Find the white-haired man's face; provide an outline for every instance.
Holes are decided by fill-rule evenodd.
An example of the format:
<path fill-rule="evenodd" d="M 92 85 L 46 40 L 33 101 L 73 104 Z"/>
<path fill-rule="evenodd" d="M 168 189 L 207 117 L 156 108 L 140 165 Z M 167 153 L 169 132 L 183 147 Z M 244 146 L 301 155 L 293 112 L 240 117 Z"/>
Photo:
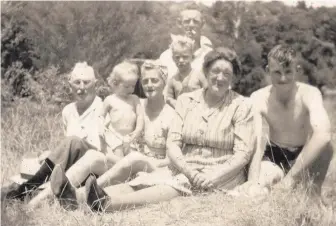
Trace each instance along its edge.
<path fill-rule="evenodd" d="M 95 79 L 93 68 L 85 65 L 82 65 L 78 64 L 70 74 L 69 77 L 69 82 L 73 93 L 75 97 L 76 101 L 84 101 L 95 95 L 95 89 L 96 77 Z"/>
<path fill-rule="evenodd" d="M 199 39 L 201 35 L 201 31 L 203 24 L 203 18 L 201 13 L 197 10 L 185 10 L 180 13 L 179 23 L 180 27 L 184 30 L 185 34 L 185 35 L 194 40 L 197 39 Z"/>

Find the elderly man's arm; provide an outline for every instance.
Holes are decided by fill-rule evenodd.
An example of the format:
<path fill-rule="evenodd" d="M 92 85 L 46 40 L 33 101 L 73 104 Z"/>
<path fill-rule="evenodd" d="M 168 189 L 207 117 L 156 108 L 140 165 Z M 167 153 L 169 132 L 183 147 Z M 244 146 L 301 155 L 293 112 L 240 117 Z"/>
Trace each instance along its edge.
<path fill-rule="evenodd" d="M 252 105 L 249 100 L 245 99 L 238 108 L 236 113 L 233 119 L 234 127 L 234 144 L 233 151 L 234 153 L 232 157 L 224 163 L 222 167 L 216 174 L 212 176 L 212 183 L 215 185 L 227 180 L 238 174 L 249 162 L 253 153 L 255 141 L 254 127 L 255 125 L 253 112 Z"/>
<path fill-rule="evenodd" d="M 327 146 L 331 139 L 331 130 L 329 118 L 327 113 L 324 107 L 323 102 L 322 96 L 320 92 L 317 88 L 312 88 L 304 94 L 303 101 L 304 105 L 306 106 L 308 110 L 310 123 L 312 130 L 312 134 L 311 138 L 305 145 L 292 168 L 291 169 L 283 180 L 282 183 L 290 187 L 294 185 L 295 181 L 295 177 L 303 170 L 310 166 Z"/>

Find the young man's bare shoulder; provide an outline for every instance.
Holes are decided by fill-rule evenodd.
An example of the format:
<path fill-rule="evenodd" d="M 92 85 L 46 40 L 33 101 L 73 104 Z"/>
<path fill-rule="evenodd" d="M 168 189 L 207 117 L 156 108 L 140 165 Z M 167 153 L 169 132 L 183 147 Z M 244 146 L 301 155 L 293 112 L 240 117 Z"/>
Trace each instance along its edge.
<path fill-rule="evenodd" d="M 299 82 L 297 82 L 298 90 L 303 97 L 306 96 L 316 95 L 320 95 L 321 93 L 319 89 L 318 88 L 311 85 Z"/>
<path fill-rule="evenodd" d="M 268 99 L 270 95 L 271 85 L 267 86 L 257 90 L 251 94 L 252 95 L 250 96 L 253 101 L 259 100 L 257 101 L 264 100 Z"/>

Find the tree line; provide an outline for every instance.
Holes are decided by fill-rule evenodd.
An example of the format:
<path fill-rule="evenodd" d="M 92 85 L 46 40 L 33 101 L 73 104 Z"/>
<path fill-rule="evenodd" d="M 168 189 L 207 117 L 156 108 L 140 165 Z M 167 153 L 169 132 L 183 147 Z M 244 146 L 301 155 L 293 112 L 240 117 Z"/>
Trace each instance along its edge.
<path fill-rule="evenodd" d="M 1 79 L 1 97 L 3 102 L 8 102 L 24 97 L 37 101 L 69 101 L 69 91 L 64 76 L 77 61 L 86 61 L 94 67 L 99 81 L 99 94 L 104 95 L 110 91 L 105 80 L 115 64 L 126 58 L 140 55 L 156 59 L 170 44 L 170 33 L 178 33 L 176 18 L 181 10 L 187 3 L 163 2 L 122 2 L 1 2 L 2 11 L 1 16 Z M 267 54 L 276 44 L 285 43 L 292 44 L 300 54 L 300 63 L 305 73 L 298 79 L 318 87 L 336 87 L 336 8 L 310 8 L 302 1 L 295 7 L 287 6 L 280 2 L 216 2 L 210 7 L 199 5 L 206 21 L 203 32 L 216 46 L 226 46 L 233 47 L 239 55 L 243 65 L 243 73 L 236 83 L 236 90 L 246 96 L 269 82 L 265 69 L 267 62 Z"/>

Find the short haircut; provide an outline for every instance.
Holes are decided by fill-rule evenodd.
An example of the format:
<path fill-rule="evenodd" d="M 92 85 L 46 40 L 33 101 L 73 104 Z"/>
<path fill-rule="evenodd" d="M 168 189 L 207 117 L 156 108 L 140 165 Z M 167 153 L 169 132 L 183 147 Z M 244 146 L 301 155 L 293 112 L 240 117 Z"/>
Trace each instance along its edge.
<path fill-rule="evenodd" d="M 124 61 L 116 65 L 113 69 L 107 80 L 110 85 L 116 85 L 120 83 L 125 75 L 128 75 L 131 71 L 132 73 L 137 75 L 138 78 L 139 76 L 139 69 L 136 63 L 131 62 L 127 60 L 124 60 Z"/>
<path fill-rule="evenodd" d="M 185 36 L 179 35 L 172 35 L 172 42 L 170 46 L 170 47 L 173 53 L 174 52 L 174 48 L 178 47 L 176 46 L 181 46 L 179 47 L 190 49 L 190 51 L 193 51 L 194 45 L 194 41 L 190 38 Z"/>
<path fill-rule="evenodd" d="M 218 60 L 224 60 L 230 62 L 232 66 L 234 75 L 236 76 L 241 74 L 242 69 L 241 68 L 241 64 L 237 54 L 235 50 L 225 47 L 220 47 L 213 50 L 206 54 L 204 58 L 203 69 L 205 75 L 206 77 L 208 73 L 210 68 L 213 64 L 215 62 Z"/>
<path fill-rule="evenodd" d="M 296 62 L 297 58 L 297 54 L 296 50 L 289 45 L 285 44 L 280 44 L 271 49 L 271 50 L 268 55 L 268 61 L 270 61 L 270 59 L 273 59 L 277 61 L 287 67 L 294 62 Z"/>
<path fill-rule="evenodd" d="M 203 9 L 202 11 L 201 7 L 194 2 L 184 2 L 182 6 L 182 8 L 179 13 L 178 19 L 180 20 L 181 18 L 181 14 L 182 12 L 192 10 L 197 11 L 201 13 L 201 19 L 204 20 Z"/>

